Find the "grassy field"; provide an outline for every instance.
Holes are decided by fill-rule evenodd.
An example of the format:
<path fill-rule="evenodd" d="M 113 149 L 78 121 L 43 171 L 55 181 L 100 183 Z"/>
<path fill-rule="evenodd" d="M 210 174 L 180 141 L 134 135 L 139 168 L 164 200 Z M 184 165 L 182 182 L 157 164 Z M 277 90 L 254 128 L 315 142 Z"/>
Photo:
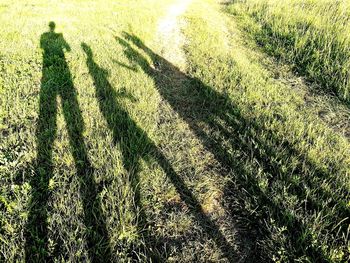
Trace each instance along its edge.
<path fill-rule="evenodd" d="M 329 0 L 289 0 L 285 1 L 271 0 L 266 0 L 262 1 L 256 0 L 242 1 L 238 0 L 231 8 L 231 12 L 240 16 L 245 28 L 249 31 L 259 44 L 263 45 L 269 53 L 293 63 L 298 71 L 313 81 L 317 82 L 324 89 L 332 92 L 348 103 L 350 96 L 350 75 L 349 70 L 350 62 L 349 58 L 350 52 L 349 45 L 350 41 L 349 34 L 349 26 L 350 2 L 346 0 L 335 1 Z"/>
<path fill-rule="evenodd" d="M 210 126 L 213 131 L 207 133 L 215 146 L 215 151 L 234 173 L 231 184 L 227 189 L 230 210 L 238 225 L 247 230 L 247 235 L 252 235 L 254 257 L 268 261 L 288 262 L 292 261 L 303 262 L 346 262 L 349 258 L 349 143 L 347 139 L 336 133 L 331 125 L 320 118 L 319 113 L 321 107 L 325 112 L 332 104 L 321 96 L 305 102 L 305 95 L 308 91 L 300 84 L 296 90 L 294 77 L 284 70 L 283 65 L 277 65 L 263 54 L 249 40 L 242 37 L 232 19 L 219 23 L 221 14 L 209 16 L 203 8 L 201 13 L 191 19 L 193 26 L 187 33 L 191 43 L 187 48 L 188 58 L 192 73 L 216 91 L 210 96 L 215 98 L 217 93 L 224 94 L 226 103 L 214 103 L 227 106 L 221 110 L 221 116 L 216 116 Z M 332 111 L 337 116 L 339 111 L 348 110 L 341 107 Z"/>
<path fill-rule="evenodd" d="M 259 1 L 173 0 L 104 1 L 100 0 L 24 1 L 3 0 L 0 7 L 0 68 L 0 262 L 279 262 L 348 262 L 350 258 L 350 111 L 347 104 L 348 94 L 346 44 L 346 33 L 340 30 L 349 15 L 345 12 L 340 23 L 322 24 L 314 14 L 320 13 L 323 2 L 308 1 L 301 5 L 296 1 Z M 308 33 L 298 31 L 302 14 L 325 27 L 308 27 Z M 305 54 L 303 45 L 285 41 L 284 27 L 295 38 L 309 45 Z M 331 55 L 325 58 L 324 48 L 318 57 L 307 55 L 318 51 L 319 45 L 326 45 Z M 284 19 L 290 12 L 285 8 L 298 8 L 303 11 Z M 345 2 L 330 5 L 337 13 Z M 328 92 L 335 90 L 342 101 Z"/>

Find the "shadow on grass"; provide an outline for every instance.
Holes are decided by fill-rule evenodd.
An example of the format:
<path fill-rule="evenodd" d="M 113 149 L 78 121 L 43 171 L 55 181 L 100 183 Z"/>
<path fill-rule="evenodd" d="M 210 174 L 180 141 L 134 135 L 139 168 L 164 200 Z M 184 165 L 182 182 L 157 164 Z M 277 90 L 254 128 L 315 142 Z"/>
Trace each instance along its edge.
<path fill-rule="evenodd" d="M 289 259 L 306 257 L 319 262 L 328 261 L 320 247 L 312 244 L 312 233 L 301 217 L 296 215 L 296 211 L 289 210 L 285 200 L 274 198 L 274 194 L 281 197 L 280 193 L 273 192 L 269 187 L 262 189 L 257 173 L 261 169 L 270 176 L 271 187 L 277 182 L 283 190 L 284 185 L 292 195 L 296 195 L 303 203 L 299 206 L 304 217 L 310 212 L 327 209 L 333 219 L 329 225 L 329 229 L 335 227 L 341 219 L 349 215 L 349 209 L 344 206 L 340 206 L 337 212 L 332 211 L 332 202 L 326 208 L 319 202 L 323 199 L 345 200 L 348 193 L 347 189 L 342 189 L 336 193 L 323 191 L 317 184 L 317 180 L 327 178 L 333 171 L 324 171 L 282 138 L 278 138 L 270 131 L 265 130 L 256 121 L 246 119 L 241 115 L 239 110 L 226 95 L 217 92 L 197 79 L 189 77 L 168 61 L 151 50 L 136 36 L 124 33 L 123 38 L 115 37 L 122 47 L 131 64 L 128 68 L 138 67 L 153 79 L 160 94 L 187 123 L 191 129 L 222 165 L 235 173 L 234 183 L 228 186 L 226 193 L 228 199 L 233 198 L 237 202 L 241 202 L 241 206 L 233 207 L 232 213 L 234 217 L 239 219 L 242 229 L 247 229 L 241 236 L 250 236 L 253 242 L 251 259 L 254 263 L 258 259 L 272 260 L 260 243 L 271 240 L 271 234 L 265 225 L 271 219 L 280 229 L 285 229 L 283 233 L 287 237 L 286 252 Z M 287 163 L 292 155 L 300 157 L 301 161 L 293 171 L 283 171 L 283 164 Z M 234 157 L 231 151 L 224 146 L 228 142 L 234 151 L 240 153 L 238 158 Z M 293 182 L 291 174 L 304 176 L 300 182 Z M 315 191 L 314 198 L 310 199 L 306 191 L 308 187 Z M 339 230 L 346 232 L 348 221 L 344 221 Z M 248 202 L 253 209 L 246 209 L 244 202 Z M 210 131 L 204 129 L 202 123 L 208 124 Z M 151 65 L 143 54 L 147 55 L 152 60 Z M 252 162 L 251 166 L 247 167 L 247 162 Z M 259 166 L 253 165 L 258 160 Z M 314 173 L 307 174 L 308 169 Z M 215 236 L 211 235 L 212 239 L 217 240 Z"/>
<path fill-rule="evenodd" d="M 108 263 L 110 255 L 109 240 L 104 217 L 98 202 L 98 193 L 93 176 L 93 170 L 89 162 L 83 136 L 84 125 L 70 71 L 64 55 L 64 51 L 70 51 L 70 47 L 61 33 L 55 33 L 55 22 L 49 22 L 50 31 L 41 35 L 40 44 L 43 51 L 43 62 L 41 88 L 40 94 L 39 117 L 36 134 L 37 138 L 37 166 L 36 173 L 31 179 L 30 184 L 32 188 L 28 219 L 25 233 L 26 237 L 25 253 L 27 262 L 42 262 L 53 261 L 54 253 L 60 253 L 60 241 L 56 241 L 56 247 L 54 252 L 48 252 L 48 224 L 47 224 L 49 208 L 47 203 L 50 195 L 49 182 L 53 175 L 54 164 L 52 158 L 53 146 L 57 131 L 56 121 L 57 117 L 57 97 L 61 96 L 62 107 L 70 142 L 71 152 L 74 158 L 76 170 L 79 177 L 81 194 L 84 211 L 84 221 L 87 231 L 87 241 L 89 256 L 92 262 L 102 260 Z"/>
<path fill-rule="evenodd" d="M 108 81 L 106 70 L 97 65 L 94 60 L 91 48 L 86 44 L 82 42 L 82 47 L 87 56 L 87 64 L 90 74 L 93 78 L 97 96 L 100 104 L 101 111 L 107 122 L 110 129 L 113 133 L 114 141 L 120 145 L 123 156 L 123 165 L 129 174 L 132 186 L 133 186 L 136 204 L 140 207 L 140 200 L 139 179 L 138 175 L 139 169 L 139 163 L 141 159 L 153 159 L 157 161 L 175 187 L 181 198 L 187 205 L 204 230 L 220 247 L 224 248 L 223 251 L 226 257 L 232 260 L 234 257 L 232 248 L 220 231 L 218 227 L 203 211 L 201 205 L 182 179 L 174 170 L 171 164 L 155 144 L 148 136 L 135 122 L 124 108 L 118 101 L 119 95 Z M 147 243 L 143 248 L 148 258 L 156 261 L 165 260 L 156 246 L 156 240 L 147 240 L 148 236 L 147 232 L 143 231 L 144 225 L 148 223 L 145 214 L 141 212 L 139 224 L 139 230 L 144 236 Z M 137 255 L 132 255 L 136 260 Z M 137 252 L 138 248 L 132 250 Z M 130 70 L 132 67 L 127 66 Z"/>

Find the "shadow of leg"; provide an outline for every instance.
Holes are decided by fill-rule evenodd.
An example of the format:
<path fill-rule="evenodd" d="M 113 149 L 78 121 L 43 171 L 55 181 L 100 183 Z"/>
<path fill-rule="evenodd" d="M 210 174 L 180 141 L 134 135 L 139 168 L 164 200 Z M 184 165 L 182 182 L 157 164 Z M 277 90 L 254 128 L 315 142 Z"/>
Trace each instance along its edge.
<path fill-rule="evenodd" d="M 140 200 L 139 178 L 138 173 L 139 173 L 140 149 L 141 145 L 135 145 L 135 141 L 132 139 L 136 136 L 139 141 L 140 139 L 138 132 L 135 136 L 135 128 L 127 112 L 123 110 L 122 106 L 118 102 L 118 94 L 108 81 L 108 74 L 106 70 L 100 67 L 94 62 L 92 51 L 90 47 L 84 43 L 82 43 L 82 47 L 87 55 L 87 64 L 91 77 L 93 78 L 100 109 L 107 122 L 109 129 L 112 130 L 114 143 L 119 143 L 121 148 L 124 168 L 128 174 L 129 182 L 133 190 L 135 206 L 135 212 L 138 216 L 137 222 L 138 232 L 143 236 L 147 235 L 145 228 L 147 221 L 145 213 L 141 207 Z M 150 247 L 148 245 L 143 247 L 135 246 L 128 248 L 131 257 L 138 261 L 138 250 L 142 250 L 149 258 L 153 258 L 153 256 L 149 254 Z"/>
<path fill-rule="evenodd" d="M 44 70 L 43 77 L 43 81 L 40 94 L 40 102 L 39 118 L 37 128 L 37 165 L 36 173 L 30 182 L 32 189 L 32 196 L 29 205 L 29 212 L 25 235 L 26 237 L 25 252 L 26 258 L 26 262 L 45 262 L 48 260 L 47 241 L 47 215 L 48 211 L 47 202 L 49 195 L 49 181 L 53 174 L 52 152 L 54 139 L 56 134 L 56 116 L 57 110 L 56 95 L 56 87 L 53 87 L 45 82 L 46 77 L 46 73 Z"/>
<path fill-rule="evenodd" d="M 67 126 L 70 142 L 71 149 L 75 162 L 75 164 L 80 183 L 80 190 L 84 211 L 84 222 L 87 229 L 87 238 L 90 260 L 93 262 L 108 262 L 111 260 L 111 256 L 108 233 L 106 225 L 106 220 L 101 207 L 96 183 L 93 176 L 93 170 L 90 163 L 89 163 L 87 151 L 84 143 L 83 132 L 84 127 L 83 120 L 79 107 L 76 93 L 70 76 L 67 80 L 67 85 L 61 90 L 61 94 L 63 106 L 63 111 Z"/>

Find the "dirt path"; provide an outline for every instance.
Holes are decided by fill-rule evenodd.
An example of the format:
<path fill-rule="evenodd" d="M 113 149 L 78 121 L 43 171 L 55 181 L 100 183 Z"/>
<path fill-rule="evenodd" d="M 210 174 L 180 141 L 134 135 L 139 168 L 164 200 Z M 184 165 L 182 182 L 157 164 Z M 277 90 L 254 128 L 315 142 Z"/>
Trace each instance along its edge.
<path fill-rule="evenodd" d="M 184 70 L 186 66 L 186 61 L 185 56 L 183 50 L 183 46 L 185 43 L 185 39 L 180 29 L 185 26 L 185 21 L 181 17 L 186 11 L 193 0 L 177 0 L 174 4 L 170 6 L 167 12 L 167 15 L 160 20 L 158 24 L 157 33 L 157 40 L 159 42 L 161 49 L 161 55 L 166 59 L 172 63 L 177 66 L 182 70 Z"/>
<path fill-rule="evenodd" d="M 237 230 L 228 217 L 227 212 L 222 205 L 222 196 L 227 173 L 212 153 L 202 135 L 205 128 L 198 122 L 208 112 L 198 103 L 203 103 L 203 100 L 198 98 L 197 89 L 191 86 L 194 79 L 186 73 L 186 56 L 184 50 L 186 39 L 182 31 L 186 26 L 186 22 L 183 16 L 194 1 L 190 0 L 178 0 L 167 10 L 167 15 L 159 20 L 155 41 L 160 49 L 157 49 L 158 54 L 153 54 L 153 67 L 151 75 L 154 79 L 161 98 L 158 108 L 159 113 L 158 132 L 161 139 L 160 146 L 162 152 L 174 164 L 174 170 L 178 171 L 178 175 L 186 184 L 193 197 L 193 201 L 198 202 L 198 207 L 189 209 L 186 214 L 194 219 L 191 232 L 192 238 L 184 241 L 181 250 L 174 255 L 174 259 L 183 260 L 190 254 L 195 258 L 198 262 L 213 261 L 229 262 L 236 258 L 238 240 L 236 238 Z M 180 200 L 185 205 L 191 204 L 191 198 Z M 211 256 L 205 255 L 206 251 L 210 251 Z M 192 252 L 188 251 L 192 248 L 196 247 Z"/>

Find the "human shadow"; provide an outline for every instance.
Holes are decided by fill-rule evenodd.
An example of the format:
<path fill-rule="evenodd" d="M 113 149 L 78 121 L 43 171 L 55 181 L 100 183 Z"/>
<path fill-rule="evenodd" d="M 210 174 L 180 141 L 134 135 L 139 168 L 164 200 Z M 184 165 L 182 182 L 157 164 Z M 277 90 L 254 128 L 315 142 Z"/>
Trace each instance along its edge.
<path fill-rule="evenodd" d="M 112 86 L 107 78 L 107 71 L 95 63 L 91 48 L 86 44 L 82 42 L 82 47 L 87 57 L 87 64 L 90 74 L 93 79 L 101 111 L 107 122 L 110 129 L 113 133 L 114 143 L 119 143 L 123 157 L 123 163 L 124 167 L 129 174 L 130 182 L 134 190 L 135 200 L 141 211 L 139 223 L 139 229 L 145 240 L 146 244 L 143 249 L 148 258 L 157 262 L 166 260 L 162 254 L 161 248 L 157 247 L 157 240 L 151 240 L 143 225 L 147 224 L 147 219 L 145 214 L 142 210 L 140 199 L 139 179 L 138 175 L 140 160 L 142 159 L 147 161 L 152 160 L 156 161 L 166 174 L 174 186 L 180 196 L 182 201 L 189 207 L 192 214 L 200 224 L 204 230 L 222 249 L 223 254 L 232 261 L 236 256 L 233 249 L 215 223 L 203 210 L 200 203 L 181 177 L 176 172 L 167 158 L 142 128 L 138 126 L 118 100 L 119 95 Z M 134 67 L 126 66 L 130 69 Z"/>
<path fill-rule="evenodd" d="M 75 162 L 76 172 L 79 178 L 82 201 L 84 212 L 84 222 L 86 229 L 87 243 L 90 260 L 94 262 L 103 260 L 109 262 L 110 251 L 105 219 L 99 203 L 97 188 L 93 176 L 93 170 L 88 158 L 87 150 L 84 141 L 83 134 L 84 124 L 72 78 L 64 53 L 71 50 L 69 45 L 65 40 L 62 33 L 55 33 L 55 23 L 50 21 L 49 26 L 50 30 L 42 34 L 40 40 L 40 45 L 43 50 L 43 60 L 42 75 L 39 105 L 39 116 L 36 133 L 37 139 L 37 148 L 36 173 L 31 179 L 30 184 L 32 188 L 28 219 L 25 234 L 26 238 L 25 251 L 26 262 L 43 262 L 52 261 L 56 253 L 60 253 L 61 241 L 57 241 L 53 252 L 48 252 L 48 217 L 49 207 L 47 202 L 50 195 L 49 181 L 53 176 L 54 163 L 52 158 L 54 141 L 57 134 L 57 96 L 61 97 L 63 112 L 68 132 L 71 151 Z"/>
<path fill-rule="evenodd" d="M 312 240 L 308 230 L 308 226 L 286 208 L 283 200 L 274 201 L 273 192 L 270 188 L 262 189 L 256 176 L 260 168 L 270 176 L 269 181 L 271 185 L 276 182 L 283 186 L 290 186 L 290 193 L 298 196 L 300 200 L 304 200 L 305 214 L 323 208 L 335 215 L 329 228 L 335 227 L 338 222 L 349 214 L 349 209 L 342 205 L 337 212 L 332 211 L 332 203 L 329 203 L 329 208 L 324 208 L 317 198 L 324 199 L 346 200 L 349 192 L 345 189 L 341 189 L 342 195 L 338 196 L 331 191 L 327 192 L 319 188 L 319 182 L 333 171 L 324 171 L 296 149 L 293 145 L 263 127 L 253 119 L 248 119 L 242 116 L 239 108 L 235 106 L 227 95 L 218 92 L 202 82 L 183 73 L 174 65 L 147 47 L 138 37 L 124 32 L 123 37 L 116 37 L 117 42 L 124 47 L 124 52 L 131 64 L 131 68 L 139 67 L 154 80 L 157 89 L 162 97 L 188 124 L 190 128 L 223 166 L 235 172 L 234 184 L 229 184 L 225 193 L 228 199 L 233 198 L 235 202 L 242 202 L 242 206 L 236 207 L 231 207 L 233 217 L 241 219 L 236 223 L 243 228 L 242 238 L 249 236 L 253 241 L 253 260 L 269 260 L 265 250 L 258 245 L 260 241 L 266 240 L 270 235 L 263 223 L 270 219 L 274 221 L 278 227 L 286 229 L 291 257 L 296 256 L 302 257 L 307 256 L 319 262 L 327 261 L 321 249 L 315 246 L 310 245 Z M 283 169 L 283 165 L 289 162 L 291 156 L 299 156 L 303 161 L 292 171 Z M 293 182 L 291 174 L 306 174 L 307 169 L 313 170 L 315 174 L 307 174 L 302 182 Z M 251 157 L 259 162 L 259 167 L 250 168 L 245 164 L 251 161 Z M 252 210 L 245 210 L 244 202 L 250 202 L 251 207 L 255 207 L 259 212 L 252 213 Z M 314 190 L 316 195 L 312 199 L 305 190 L 306 186 Z M 239 158 L 232 157 L 232 149 L 240 153 Z M 346 220 L 340 230 L 347 232 Z M 147 55 L 152 60 L 150 64 L 143 54 Z M 203 123 L 209 126 L 209 130 L 204 129 Z M 231 149 L 226 147 L 228 141 Z"/>

